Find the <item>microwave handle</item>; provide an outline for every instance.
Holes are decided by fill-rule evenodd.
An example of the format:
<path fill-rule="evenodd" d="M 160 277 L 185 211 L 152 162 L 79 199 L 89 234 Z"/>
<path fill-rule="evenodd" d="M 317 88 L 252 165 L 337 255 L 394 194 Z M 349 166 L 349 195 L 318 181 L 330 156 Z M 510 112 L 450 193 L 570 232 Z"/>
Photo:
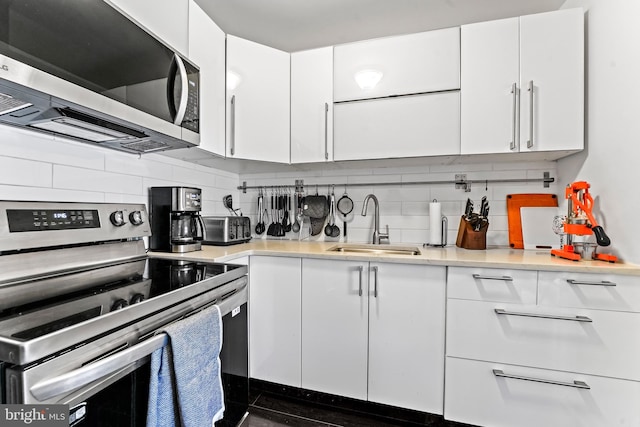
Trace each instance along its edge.
<path fill-rule="evenodd" d="M 178 54 L 174 54 L 173 60 L 175 65 L 172 69 L 173 73 L 170 77 L 170 84 L 167 86 L 169 91 L 168 96 L 169 102 L 173 104 L 173 94 L 175 77 L 179 72 L 181 79 L 180 98 L 178 106 L 172 105 L 171 111 L 175 111 L 174 120 L 174 124 L 179 126 L 183 122 L 187 107 L 189 91 L 188 75 L 182 58 Z"/>
<path fill-rule="evenodd" d="M 131 364 L 137 362 L 153 353 L 154 351 L 167 345 L 169 341 L 169 336 L 163 332 L 134 346 L 98 361 L 62 375 L 35 384 L 30 391 L 33 396 L 41 402 L 51 398 L 77 389 L 85 385 L 125 368 Z"/>

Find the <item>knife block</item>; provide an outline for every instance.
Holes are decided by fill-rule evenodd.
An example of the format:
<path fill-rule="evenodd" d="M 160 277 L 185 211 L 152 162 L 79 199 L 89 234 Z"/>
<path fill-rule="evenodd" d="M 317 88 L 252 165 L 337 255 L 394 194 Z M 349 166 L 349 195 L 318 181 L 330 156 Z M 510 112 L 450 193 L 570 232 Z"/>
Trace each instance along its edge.
<path fill-rule="evenodd" d="M 460 224 L 458 229 L 458 233 L 456 242 L 456 246 L 461 248 L 473 250 L 481 250 L 486 249 L 486 235 L 489 223 L 483 223 L 479 231 L 475 231 L 470 223 L 465 220 L 463 215 L 460 220 Z"/>

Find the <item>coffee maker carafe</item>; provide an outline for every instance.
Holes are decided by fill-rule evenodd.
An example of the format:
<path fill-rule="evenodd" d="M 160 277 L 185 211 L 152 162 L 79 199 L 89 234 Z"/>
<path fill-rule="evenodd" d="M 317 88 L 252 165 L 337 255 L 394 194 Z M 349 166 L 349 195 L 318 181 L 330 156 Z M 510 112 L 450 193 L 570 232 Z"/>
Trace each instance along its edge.
<path fill-rule="evenodd" d="M 197 188 L 179 187 L 150 187 L 150 212 L 152 235 L 150 239 L 150 250 L 181 253 L 200 250 L 204 232 L 203 222 L 200 215 L 201 205 L 201 190 Z"/>

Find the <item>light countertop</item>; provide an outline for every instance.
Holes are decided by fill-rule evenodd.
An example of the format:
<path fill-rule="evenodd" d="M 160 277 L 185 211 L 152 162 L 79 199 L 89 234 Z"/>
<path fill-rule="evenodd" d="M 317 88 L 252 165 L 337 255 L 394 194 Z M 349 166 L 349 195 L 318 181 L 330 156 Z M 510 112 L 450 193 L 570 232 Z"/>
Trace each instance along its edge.
<path fill-rule="evenodd" d="M 339 243 L 333 242 L 308 242 L 269 240 L 257 240 L 248 243 L 228 246 L 215 246 L 203 245 L 202 250 L 183 254 L 156 252 L 148 252 L 151 257 L 182 259 L 194 261 L 223 262 L 231 262 L 240 257 L 257 255 L 291 257 L 316 258 L 343 260 L 370 261 L 447 266 L 497 268 L 555 271 L 574 271 L 578 273 L 601 273 L 631 275 L 640 275 L 640 266 L 626 263 L 609 263 L 601 261 L 571 261 L 551 256 L 547 250 L 526 250 L 502 248 L 489 248 L 485 250 L 468 250 L 450 246 L 443 248 L 428 247 L 424 248 L 420 245 L 405 245 L 419 248 L 421 255 L 406 255 L 347 253 L 326 251 Z M 386 245 L 380 245 L 382 249 Z"/>

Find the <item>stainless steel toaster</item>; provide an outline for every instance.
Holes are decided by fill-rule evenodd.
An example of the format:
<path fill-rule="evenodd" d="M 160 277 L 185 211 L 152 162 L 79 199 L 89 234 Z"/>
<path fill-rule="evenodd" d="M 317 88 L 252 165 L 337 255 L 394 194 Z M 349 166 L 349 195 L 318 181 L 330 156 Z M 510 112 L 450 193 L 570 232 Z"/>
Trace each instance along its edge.
<path fill-rule="evenodd" d="M 250 218 L 245 216 L 202 216 L 204 227 L 204 235 L 203 244 L 216 245 L 230 245 L 248 242 L 251 238 L 252 231 L 251 228 Z"/>

